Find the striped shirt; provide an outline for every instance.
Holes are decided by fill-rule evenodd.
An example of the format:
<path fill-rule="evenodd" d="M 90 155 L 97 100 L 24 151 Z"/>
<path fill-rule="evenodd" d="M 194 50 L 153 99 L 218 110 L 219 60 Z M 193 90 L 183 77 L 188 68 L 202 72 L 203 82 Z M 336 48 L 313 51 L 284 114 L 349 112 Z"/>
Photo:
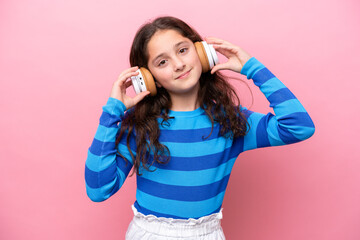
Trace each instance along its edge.
<path fill-rule="evenodd" d="M 167 124 L 159 125 L 161 132 L 159 141 L 169 148 L 171 157 L 170 162 L 164 165 L 156 162 L 150 167 L 151 171 L 141 170 L 142 176 L 137 176 L 137 185 L 136 198 L 134 205 L 138 211 L 146 215 L 150 214 L 160 217 L 183 219 L 192 218 L 196 219 L 220 211 L 231 172 L 235 162 L 240 153 L 252 149 L 290 144 L 305 140 L 313 135 L 315 128 L 312 120 L 302 105 L 289 89 L 261 63 L 253 57 L 242 68 L 241 73 L 252 79 L 266 97 L 274 111 L 275 115 L 271 113 L 265 114 L 254 112 L 241 106 L 241 110 L 249 121 L 250 129 L 246 137 L 228 138 L 221 136 L 219 124 L 215 123 L 212 135 L 206 139 L 211 130 L 211 122 L 206 115 L 203 109 L 199 108 L 193 111 L 170 111 L 169 115 L 175 118 L 169 120 Z M 122 102 L 114 98 L 110 97 L 103 109 L 100 119 L 100 123 L 88 152 L 85 168 L 85 178 L 87 194 L 92 201 L 99 202 L 106 200 L 120 189 L 130 172 L 133 163 L 126 145 L 125 136 L 118 146 L 114 145 L 126 108 Z M 136 155 L 136 147 L 135 140 L 131 139 L 131 151 Z M 117 149 L 129 160 L 128 165 L 117 153 Z"/>

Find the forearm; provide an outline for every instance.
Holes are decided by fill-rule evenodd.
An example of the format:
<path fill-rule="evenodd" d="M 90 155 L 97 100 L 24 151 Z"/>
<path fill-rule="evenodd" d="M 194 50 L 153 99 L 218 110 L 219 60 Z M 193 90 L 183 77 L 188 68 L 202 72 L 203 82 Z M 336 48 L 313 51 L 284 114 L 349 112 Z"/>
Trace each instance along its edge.
<path fill-rule="evenodd" d="M 244 66 L 241 73 L 247 76 L 248 79 L 252 79 L 255 85 L 258 86 L 270 103 L 270 107 L 274 109 L 275 117 L 271 112 L 266 115 L 252 112 L 249 117 L 251 124 L 253 137 L 256 138 L 256 146 L 252 146 L 251 148 L 288 144 L 298 142 L 306 139 L 312 136 L 315 128 L 313 122 L 308 113 L 300 102 L 290 90 L 273 74 L 261 63 L 256 58 L 251 58 Z"/>
<path fill-rule="evenodd" d="M 97 202 L 106 200 L 108 198 L 118 191 L 124 182 L 132 166 L 131 161 L 126 165 L 124 160 L 118 155 L 115 143 L 116 139 L 116 136 L 120 126 L 121 120 L 124 116 L 125 106 L 120 101 L 113 98 L 109 98 L 105 106 L 103 106 L 103 111 L 101 116 L 99 125 L 92 143 L 88 151 L 85 167 L 85 177 L 87 193 L 90 199 Z"/>

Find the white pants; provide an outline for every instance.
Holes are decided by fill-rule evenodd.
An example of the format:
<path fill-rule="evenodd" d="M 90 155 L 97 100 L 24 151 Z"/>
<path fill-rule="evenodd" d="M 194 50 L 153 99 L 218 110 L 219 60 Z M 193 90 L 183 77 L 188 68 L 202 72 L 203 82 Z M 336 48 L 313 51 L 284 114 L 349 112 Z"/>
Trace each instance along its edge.
<path fill-rule="evenodd" d="M 157 217 L 153 215 L 145 215 L 137 211 L 133 204 L 132 209 L 134 213 L 134 216 L 127 230 L 125 240 L 173 240 L 177 239 L 198 240 L 226 240 L 221 226 L 222 212 L 223 208 L 217 213 L 202 217 L 198 219 L 191 218 L 187 219 L 177 219 L 161 217 Z"/>

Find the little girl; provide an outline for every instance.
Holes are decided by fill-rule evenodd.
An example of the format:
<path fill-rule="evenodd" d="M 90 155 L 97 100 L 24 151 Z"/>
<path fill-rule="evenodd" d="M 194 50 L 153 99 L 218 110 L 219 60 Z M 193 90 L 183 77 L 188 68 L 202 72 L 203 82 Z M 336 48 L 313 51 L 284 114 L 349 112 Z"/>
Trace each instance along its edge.
<path fill-rule="evenodd" d="M 98 202 L 106 200 L 121 188 L 131 169 L 137 173 L 137 185 L 136 200 L 132 206 L 134 217 L 127 230 L 126 239 L 225 239 L 221 224 L 223 199 L 233 166 L 239 154 L 245 151 L 263 147 L 284 145 L 302 141 L 312 136 L 314 132 L 314 124 L 305 109 L 288 88 L 261 63 L 238 46 L 217 38 L 205 38 L 206 42 L 213 45 L 214 49 L 226 57 L 228 61 L 216 65 L 209 71 L 204 72 L 194 44 L 203 40 L 198 33 L 181 20 L 173 17 L 160 17 L 142 26 L 138 31 L 133 42 L 130 55 L 130 63 L 132 67 L 123 71 L 113 85 L 110 96 L 103 110 L 95 137 L 89 149 L 85 169 L 86 191 L 92 201 Z M 251 111 L 241 106 L 233 87 L 226 81 L 226 77 L 218 72 L 222 69 L 231 70 L 252 79 L 269 101 L 274 113 L 263 114 Z M 153 95 L 147 90 L 132 97 L 126 95 L 126 90 L 131 84 L 130 78 L 136 76 L 138 67 L 147 67 L 155 80 L 157 94 Z"/>

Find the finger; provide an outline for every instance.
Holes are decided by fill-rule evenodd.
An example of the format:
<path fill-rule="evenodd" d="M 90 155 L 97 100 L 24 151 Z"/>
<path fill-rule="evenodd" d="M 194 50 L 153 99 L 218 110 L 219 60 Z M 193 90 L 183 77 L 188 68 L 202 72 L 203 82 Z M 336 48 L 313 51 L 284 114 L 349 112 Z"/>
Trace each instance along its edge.
<path fill-rule="evenodd" d="M 220 53 L 224 55 L 226 55 L 230 53 L 230 52 L 229 50 L 225 48 L 220 46 L 221 45 L 213 45 L 215 50 Z"/>
<path fill-rule="evenodd" d="M 132 72 L 136 72 L 138 70 L 138 66 L 134 66 L 136 67 L 132 67 L 127 69 L 120 73 L 118 79 L 121 78 L 127 74 Z"/>
<path fill-rule="evenodd" d="M 120 76 L 130 72 L 132 72 L 136 71 L 140 68 L 137 66 L 133 66 L 135 67 L 131 67 L 123 71 L 120 75 Z"/>
<path fill-rule="evenodd" d="M 220 53 L 228 58 L 229 58 L 233 55 L 235 54 L 231 51 L 231 50 L 223 48 L 217 47 L 213 48 L 219 53 Z"/>
<path fill-rule="evenodd" d="M 228 44 L 224 44 L 218 45 L 220 44 L 214 44 L 213 46 L 216 50 L 219 49 L 224 49 L 233 51 L 238 49 L 238 47 L 234 45 Z"/>
<path fill-rule="evenodd" d="M 148 91 L 144 91 L 146 92 L 142 92 L 138 94 L 133 98 L 135 106 L 138 102 L 139 102 L 145 97 L 151 93 Z"/>
<path fill-rule="evenodd" d="M 205 37 L 206 42 L 212 44 L 220 44 L 224 42 L 224 40 L 218 38 L 212 37 Z"/>
<path fill-rule="evenodd" d="M 127 80 L 129 81 L 126 81 L 124 85 L 125 85 L 125 88 L 127 88 L 131 86 L 132 85 L 132 81 L 131 80 Z"/>
<path fill-rule="evenodd" d="M 135 76 L 139 74 L 139 72 L 128 72 L 124 74 L 119 76 L 118 81 L 117 79 L 118 84 L 123 84 L 125 81 L 133 76 Z"/>
<path fill-rule="evenodd" d="M 215 72 L 220 70 L 229 69 L 229 65 L 226 63 L 221 63 L 223 64 L 218 64 L 213 67 L 211 71 L 211 74 L 215 73 Z"/>
<path fill-rule="evenodd" d="M 224 55 L 227 57 L 231 57 L 229 56 L 233 54 L 238 54 L 239 52 L 239 48 L 235 46 L 221 45 L 213 45 L 215 50 Z"/>
<path fill-rule="evenodd" d="M 131 71 L 127 71 L 122 73 L 119 77 L 119 78 L 123 78 L 126 79 L 130 76 L 138 75 L 139 71 L 138 73 L 137 69 L 132 69 Z"/>
<path fill-rule="evenodd" d="M 206 41 L 211 44 L 225 45 L 234 46 L 235 46 L 235 45 L 225 40 L 218 38 L 212 37 L 208 37 L 210 38 L 206 38 Z"/>
<path fill-rule="evenodd" d="M 214 46 L 217 45 L 219 47 L 224 47 L 233 48 L 235 49 L 239 47 L 227 41 L 217 38 L 210 37 L 212 38 L 206 38 L 208 43 Z"/>

